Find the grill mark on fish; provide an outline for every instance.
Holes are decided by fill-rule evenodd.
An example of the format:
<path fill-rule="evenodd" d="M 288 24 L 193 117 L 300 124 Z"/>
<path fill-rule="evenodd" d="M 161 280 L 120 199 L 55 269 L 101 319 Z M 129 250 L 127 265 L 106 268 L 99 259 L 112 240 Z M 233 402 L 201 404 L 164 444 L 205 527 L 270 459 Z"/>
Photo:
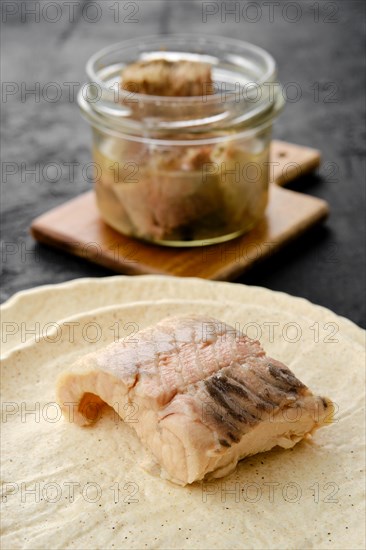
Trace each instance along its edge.
<path fill-rule="evenodd" d="M 307 387 L 302 383 L 290 372 L 286 369 L 282 368 L 276 366 L 271 363 L 268 363 L 268 370 L 272 377 L 290 387 L 290 391 L 296 391 L 297 394 L 300 389 L 306 388 Z"/>
<path fill-rule="evenodd" d="M 241 386 L 235 385 L 230 382 L 226 376 L 220 376 L 220 378 L 219 379 L 224 389 L 228 392 L 234 393 L 236 395 L 245 399 L 248 399 L 248 392 Z"/>
<path fill-rule="evenodd" d="M 213 400 L 226 410 L 226 411 L 231 417 L 240 422 L 245 419 L 234 410 L 224 397 L 221 390 L 215 386 L 211 379 L 204 381 L 205 386 L 209 394 Z"/>
<path fill-rule="evenodd" d="M 262 400 L 259 402 L 255 403 L 255 407 L 259 410 L 262 411 L 267 412 L 273 409 L 273 405 L 272 405 L 268 402 Z"/>
<path fill-rule="evenodd" d="M 212 416 L 218 425 L 218 426 L 224 428 L 222 429 L 226 432 L 226 436 L 234 442 L 239 442 L 240 440 L 240 433 L 237 426 L 235 425 L 222 415 L 219 414 L 213 411 Z M 237 433 L 237 435 L 233 435 L 233 431 Z"/>
<path fill-rule="evenodd" d="M 230 432 L 228 432 L 228 436 L 233 442 L 238 443 L 240 440 L 240 436 L 237 436 L 233 434 Z"/>
<path fill-rule="evenodd" d="M 220 445 L 228 448 L 231 447 L 231 444 L 227 441 L 224 439 L 219 439 L 219 441 Z"/>
<path fill-rule="evenodd" d="M 223 397 L 230 406 L 232 406 L 232 402 L 230 398 L 232 396 L 226 396 L 229 389 L 229 384 L 224 381 L 222 377 L 213 376 L 211 379 L 212 382 L 217 389 L 223 393 Z M 253 415 L 250 411 L 243 407 L 238 407 L 240 412 L 236 413 L 243 419 L 239 421 L 252 425 L 259 421 L 258 417 Z M 234 405 L 235 408 L 235 402 Z"/>
<path fill-rule="evenodd" d="M 290 394 L 295 394 L 291 398 L 297 396 L 298 390 L 291 386 L 287 385 L 287 389 L 285 389 L 278 379 L 272 376 L 272 380 L 268 379 L 259 372 L 255 371 L 255 375 L 262 381 L 264 386 L 270 386 L 270 390 L 276 395 L 272 395 L 272 398 L 278 399 L 277 405 L 279 405 L 283 399 L 288 399 Z M 266 394 L 270 395 L 267 388 Z"/>
<path fill-rule="evenodd" d="M 270 410 L 274 407 L 279 406 L 269 398 L 269 393 L 267 389 L 268 396 L 264 397 L 259 393 L 255 393 L 249 389 L 247 385 L 241 380 L 230 373 L 231 378 L 244 389 L 248 396 L 248 399 L 251 399 L 258 409 L 266 411 Z"/>
<path fill-rule="evenodd" d="M 237 412 L 234 407 L 233 403 L 225 397 L 225 390 L 220 384 L 219 380 L 213 377 L 210 379 L 205 381 L 205 385 L 208 392 L 213 399 L 223 407 L 232 418 L 239 422 L 252 425 L 254 421 L 258 421 L 259 420 L 246 411 L 241 409 L 241 412 Z"/>

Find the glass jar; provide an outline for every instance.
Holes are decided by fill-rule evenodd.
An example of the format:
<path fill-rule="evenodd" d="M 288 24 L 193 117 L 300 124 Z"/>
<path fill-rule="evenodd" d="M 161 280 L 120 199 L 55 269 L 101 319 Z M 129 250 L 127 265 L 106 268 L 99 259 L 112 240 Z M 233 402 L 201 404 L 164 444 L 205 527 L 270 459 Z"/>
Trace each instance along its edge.
<path fill-rule="evenodd" d="M 276 63 L 265 50 L 244 42 L 211 36 L 175 35 L 170 37 L 159 36 L 127 41 L 104 49 L 93 56 L 86 65 L 90 84 L 79 92 L 78 101 L 84 115 L 93 128 L 93 154 L 97 172 L 95 188 L 100 214 L 105 222 L 123 234 L 163 245 L 174 246 L 192 246 L 222 242 L 236 237 L 250 230 L 264 215 L 268 199 L 269 167 L 269 150 L 273 120 L 284 105 L 282 89 L 276 81 Z M 121 86 L 121 73 L 125 66 L 136 61 L 151 59 L 203 61 L 210 64 L 214 84 L 202 96 L 184 97 L 154 96 L 123 90 Z"/>

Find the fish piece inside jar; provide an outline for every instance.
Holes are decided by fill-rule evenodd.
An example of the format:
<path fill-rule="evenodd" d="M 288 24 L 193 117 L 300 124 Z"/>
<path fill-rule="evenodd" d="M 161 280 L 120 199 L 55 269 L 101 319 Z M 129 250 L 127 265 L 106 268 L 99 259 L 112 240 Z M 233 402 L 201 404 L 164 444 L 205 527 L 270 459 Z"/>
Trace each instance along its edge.
<path fill-rule="evenodd" d="M 143 239 L 161 241 L 197 241 L 241 232 L 253 226 L 264 210 L 267 202 L 267 172 L 263 168 L 268 158 L 268 149 L 258 140 L 261 147 L 255 147 L 255 140 L 240 141 L 223 136 L 223 144 L 194 145 L 191 133 L 165 133 L 163 137 L 170 144 L 164 145 L 143 141 L 107 139 L 96 153 L 103 175 L 97 185 L 98 203 L 105 219 L 115 228 Z M 212 75 L 207 73 L 207 64 L 191 62 L 175 62 L 163 63 L 161 59 L 132 63 L 123 70 L 121 87 L 134 81 L 140 93 L 168 95 L 195 95 L 204 81 L 212 83 Z M 251 164 L 259 167 L 261 173 L 256 182 L 246 174 L 246 167 Z M 188 141 L 191 145 L 179 145 L 179 141 Z M 113 206 L 108 210 L 108 201 L 113 201 Z M 180 79 L 174 78 L 179 73 Z M 181 89 L 175 88 L 180 83 Z"/>

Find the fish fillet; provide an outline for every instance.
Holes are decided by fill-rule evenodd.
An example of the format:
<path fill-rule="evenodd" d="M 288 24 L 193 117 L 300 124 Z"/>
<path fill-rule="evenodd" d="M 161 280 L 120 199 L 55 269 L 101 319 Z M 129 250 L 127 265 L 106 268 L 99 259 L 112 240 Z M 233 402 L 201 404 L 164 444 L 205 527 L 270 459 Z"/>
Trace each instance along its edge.
<path fill-rule="evenodd" d="M 327 398 L 316 396 L 282 363 L 267 356 L 258 341 L 249 338 L 227 324 L 212 318 L 196 316 L 167 317 L 154 326 L 139 331 L 132 341 L 118 341 L 98 351 L 84 356 L 62 374 L 58 381 L 58 401 L 65 415 L 70 415 L 70 403 L 75 405 L 72 421 L 82 426 L 95 422 L 102 407 L 107 404 L 113 407 L 123 419 L 132 403 L 138 421 L 131 424 L 145 447 L 150 450 L 161 469 L 161 476 L 183 486 L 203 478 L 209 473 L 212 477 L 221 477 L 231 472 L 242 458 L 277 447 L 290 448 L 317 429 L 331 421 L 332 402 Z"/>
<path fill-rule="evenodd" d="M 150 60 L 141 60 L 126 66 L 122 73 L 122 88 L 129 91 L 144 94 L 175 97 L 180 96 L 200 96 L 213 93 L 213 85 L 211 73 L 211 66 L 207 63 L 188 61 L 184 60 L 174 61 L 169 61 L 165 59 L 154 59 Z"/>

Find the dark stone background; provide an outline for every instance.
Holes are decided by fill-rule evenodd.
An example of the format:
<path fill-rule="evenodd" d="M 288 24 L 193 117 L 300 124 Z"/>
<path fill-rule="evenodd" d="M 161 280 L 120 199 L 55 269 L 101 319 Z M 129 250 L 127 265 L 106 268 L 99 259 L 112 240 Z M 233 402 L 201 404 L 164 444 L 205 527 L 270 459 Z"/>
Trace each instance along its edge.
<path fill-rule="evenodd" d="M 259 20 L 255 23 L 255 7 L 241 1 L 239 22 L 224 12 L 236 2 L 218 2 L 219 13 L 203 22 L 201 1 L 121 1 L 119 17 L 111 9 L 115 1 L 74 1 L 75 13 L 70 16 L 69 9 L 61 0 L 59 15 L 48 1 L 36 2 L 28 0 L 2 2 L 2 80 L 7 85 L 2 98 L 2 301 L 19 290 L 49 283 L 56 283 L 80 277 L 112 275 L 108 270 L 34 243 L 27 231 L 34 217 L 90 188 L 91 184 L 82 177 L 81 167 L 90 161 L 90 132 L 68 90 L 68 82 L 84 83 L 85 64 L 90 54 L 111 43 L 133 37 L 159 33 L 196 32 L 243 39 L 267 48 L 278 61 L 280 78 L 283 83 L 295 82 L 301 87 L 302 95 L 298 101 L 289 103 L 275 126 L 275 136 L 292 142 L 317 147 L 323 152 L 324 164 L 320 172 L 295 183 L 292 188 L 326 199 L 330 203 L 331 215 L 327 222 L 243 276 L 238 282 L 259 285 L 305 297 L 365 326 L 364 276 L 365 272 L 365 167 L 364 163 L 365 133 L 364 117 L 365 63 L 364 47 L 365 3 L 353 0 L 319 2 L 319 14 L 314 13 L 314 1 L 273 4 L 273 21 L 266 2 L 257 2 Z M 41 168 L 51 162 L 57 163 L 62 172 L 33 177 L 25 171 L 37 166 Z M 52 102 L 52 90 L 44 87 L 51 82 L 57 82 L 62 92 L 60 100 Z M 66 163 L 80 163 L 71 183 Z M 38 82 L 43 94 L 24 96 L 25 89 L 33 89 Z M 40 12 L 39 22 L 27 12 L 33 7 Z M 296 17 L 295 8 L 300 16 L 298 22 L 289 22 Z M 319 90 L 319 98 L 315 97 L 314 88 Z M 8 11 L 17 11 L 12 17 Z"/>

